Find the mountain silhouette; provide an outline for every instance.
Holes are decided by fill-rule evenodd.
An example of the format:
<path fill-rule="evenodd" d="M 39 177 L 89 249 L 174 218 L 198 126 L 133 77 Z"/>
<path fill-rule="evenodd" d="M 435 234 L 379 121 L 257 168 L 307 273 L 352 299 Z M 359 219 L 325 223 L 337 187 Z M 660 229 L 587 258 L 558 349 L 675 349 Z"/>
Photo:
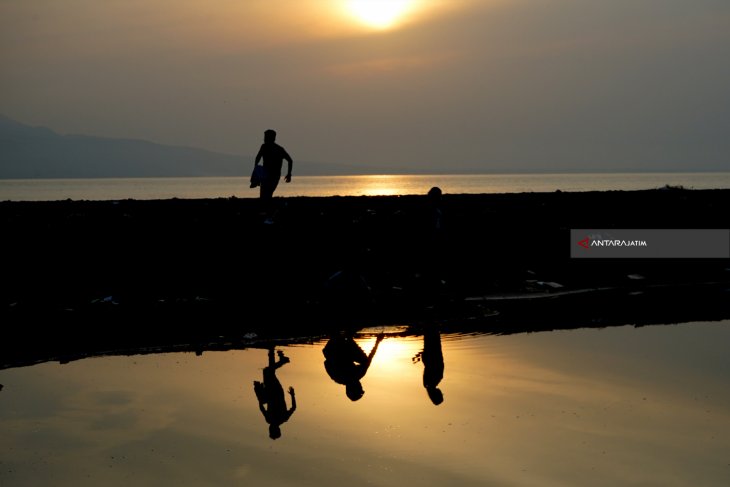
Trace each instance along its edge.
<path fill-rule="evenodd" d="M 30 126 L 0 115 L 0 179 L 70 178 L 141 177 L 162 177 L 231 176 L 248 177 L 253 166 L 254 156 L 225 154 L 197 148 L 164 145 L 143 140 L 99 137 L 80 135 L 61 135 L 48 128 Z M 374 174 L 379 172 L 378 168 L 368 168 L 343 165 L 302 162 L 297 160 L 295 175 Z"/>

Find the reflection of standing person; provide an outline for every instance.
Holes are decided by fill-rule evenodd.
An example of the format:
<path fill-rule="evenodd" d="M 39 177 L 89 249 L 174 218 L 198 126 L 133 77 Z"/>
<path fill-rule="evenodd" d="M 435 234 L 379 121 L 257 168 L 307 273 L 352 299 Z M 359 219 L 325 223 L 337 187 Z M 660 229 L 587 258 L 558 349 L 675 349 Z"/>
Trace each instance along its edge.
<path fill-rule="evenodd" d="M 424 350 L 414 357 L 414 363 L 420 359 L 424 363 L 423 384 L 433 404 L 438 405 L 442 403 L 444 399 L 442 391 L 437 387 L 443 378 L 444 370 L 444 363 L 442 351 L 440 333 L 436 328 L 428 328 L 424 334 Z"/>
<path fill-rule="evenodd" d="M 268 366 L 263 369 L 263 383 L 258 381 L 254 381 L 254 388 L 259 404 L 259 408 L 263 415 L 269 425 L 269 434 L 271 439 L 278 439 L 281 435 L 281 431 L 280 426 L 289 419 L 296 409 L 296 403 L 295 392 L 293 388 L 289 387 L 288 391 L 291 397 L 292 405 L 291 409 L 287 409 L 287 405 L 283 388 L 276 376 L 276 370 L 290 361 L 281 350 L 278 354 L 279 361 L 274 360 L 274 346 L 268 350 Z"/>
<path fill-rule="evenodd" d="M 326 359 L 324 365 L 328 374 L 336 383 L 345 385 L 347 397 L 354 401 L 358 400 L 365 394 L 360 381 L 366 373 L 370 365 L 380 343 L 383 339 L 383 335 L 379 335 L 369 355 L 365 353 L 352 337 L 340 335 L 331 338 L 323 349 L 323 353 Z"/>
<path fill-rule="evenodd" d="M 266 200 L 272 197 L 281 177 L 281 173 L 284 159 L 288 164 L 288 169 L 285 178 L 286 183 L 291 182 L 293 160 L 284 148 L 275 143 L 276 137 L 276 131 L 269 129 L 264 132 L 264 141 L 255 159 L 255 165 L 256 167 L 263 158 L 263 165 L 264 172 L 263 177 L 260 183 L 260 198 Z"/>

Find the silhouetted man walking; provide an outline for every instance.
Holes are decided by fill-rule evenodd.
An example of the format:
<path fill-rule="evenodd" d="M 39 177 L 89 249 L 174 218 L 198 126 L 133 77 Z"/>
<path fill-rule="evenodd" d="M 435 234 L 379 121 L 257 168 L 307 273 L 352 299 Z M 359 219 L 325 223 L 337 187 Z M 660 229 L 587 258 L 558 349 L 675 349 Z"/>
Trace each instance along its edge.
<path fill-rule="evenodd" d="M 271 199 L 280 179 L 284 159 L 288 164 L 288 170 L 284 180 L 287 183 L 291 182 L 293 160 L 284 148 L 279 145 L 275 142 L 276 134 L 274 130 L 269 129 L 264 132 L 264 141 L 255 159 L 255 168 L 263 158 L 263 176 L 260 182 L 260 198 L 266 200 Z"/>

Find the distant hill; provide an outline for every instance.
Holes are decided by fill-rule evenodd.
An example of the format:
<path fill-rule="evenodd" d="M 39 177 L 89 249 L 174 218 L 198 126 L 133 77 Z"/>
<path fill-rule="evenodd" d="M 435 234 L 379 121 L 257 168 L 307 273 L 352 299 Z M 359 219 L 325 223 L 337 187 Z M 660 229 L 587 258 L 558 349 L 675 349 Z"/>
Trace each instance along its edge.
<path fill-rule="evenodd" d="M 143 177 L 239 176 L 249 176 L 254 156 L 231 155 L 194 148 L 162 145 L 143 140 L 106 138 L 78 135 L 61 135 L 47 128 L 29 126 L 0 115 L 0 179 L 66 178 Z M 342 165 L 310 163 L 295 161 L 295 172 L 300 175 L 361 174 L 377 172 L 373 169 Z"/>

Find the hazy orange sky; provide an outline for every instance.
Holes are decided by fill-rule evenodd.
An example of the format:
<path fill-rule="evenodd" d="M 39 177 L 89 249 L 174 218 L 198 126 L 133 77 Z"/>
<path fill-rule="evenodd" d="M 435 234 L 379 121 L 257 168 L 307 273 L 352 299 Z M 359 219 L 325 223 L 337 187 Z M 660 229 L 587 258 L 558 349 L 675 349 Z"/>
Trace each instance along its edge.
<path fill-rule="evenodd" d="M 24 123 L 48 127 L 61 133 L 141 139 L 237 154 L 256 154 L 264 129 L 277 128 L 280 141 L 298 161 L 370 165 L 446 172 L 471 168 L 487 171 L 564 170 L 730 170 L 730 5 L 727 0 L 91 0 L 0 0 L 0 113 Z"/>

